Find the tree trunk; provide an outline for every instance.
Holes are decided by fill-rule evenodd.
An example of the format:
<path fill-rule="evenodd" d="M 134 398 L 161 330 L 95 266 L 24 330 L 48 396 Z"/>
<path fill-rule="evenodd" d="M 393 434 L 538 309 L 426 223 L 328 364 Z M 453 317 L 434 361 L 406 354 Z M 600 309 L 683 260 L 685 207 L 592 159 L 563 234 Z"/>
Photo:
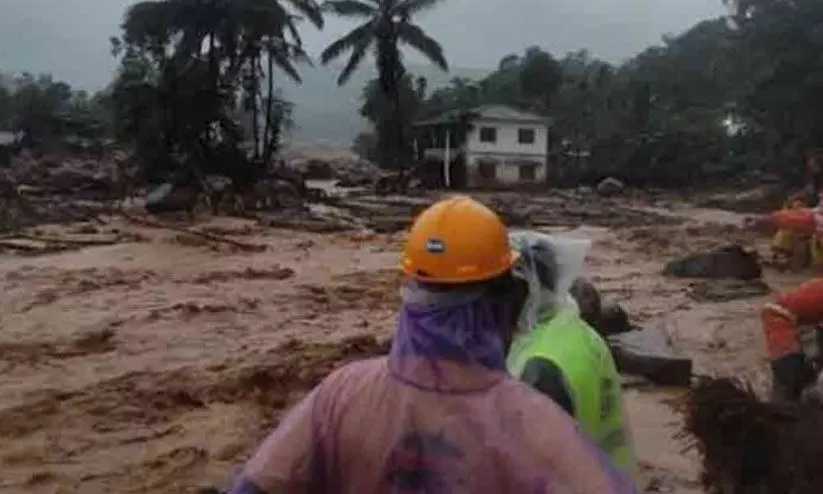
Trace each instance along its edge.
<path fill-rule="evenodd" d="M 273 49 L 270 45 L 268 54 L 267 81 L 268 96 L 266 103 L 266 117 L 264 133 L 264 162 L 267 167 L 270 164 L 274 150 L 275 133 L 272 127 L 272 116 L 274 96 L 273 72 L 274 64 L 273 57 L 271 51 Z"/>
<path fill-rule="evenodd" d="M 219 74 L 218 61 L 216 51 L 216 43 L 215 34 L 218 16 L 216 4 L 216 0 L 212 0 L 210 4 L 210 17 L 209 21 L 208 50 L 209 75 L 211 86 L 211 97 L 209 103 L 210 118 L 217 119 L 220 105 L 219 96 Z M 212 133 L 207 132 L 207 141 L 210 147 L 214 144 L 214 137 Z M 197 48 L 198 56 L 200 53 L 200 45 Z"/>
<path fill-rule="evenodd" d="M 399 183 L 403 183 L 405 171 L 405 155 L 404 120 L 403 108 L 399 92 L 399 80 L 402 75 L 401 69 L 398 68 L 393 77 L 393 96 L 394 116 L 393 118 L 395 142 L 393 157 L 393 164 L 399 175 L 398 179 Z"/>
<path fill-rule="evenodd" d="M 258 105 L 259 83 L 257 69 L 257 61 L 260 54 L 256 54 L 252 56 L 250 63 L 251 77 L 251 82 L 252 86 L 250 95 L 252 108 L 252 126 L 254 138 L 254 159 L 259 161 L 261 152 L 259 129 L 259 116 Z"/>

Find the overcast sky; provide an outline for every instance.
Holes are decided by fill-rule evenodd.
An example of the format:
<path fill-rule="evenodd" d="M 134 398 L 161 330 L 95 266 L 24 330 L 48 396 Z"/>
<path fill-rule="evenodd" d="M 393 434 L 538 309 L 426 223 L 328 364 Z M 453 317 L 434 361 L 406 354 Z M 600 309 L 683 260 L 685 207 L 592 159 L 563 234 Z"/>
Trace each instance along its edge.
<path fill-rule="evenodd" d="M 626 59 L 650 44 L 658 43 L 663 34 L 681 32 L 702 19 L 716 16 L 724 12 L 721 0 L 444 0 L 443 5 L 418 19 L 427 31 L 443 43 L 451 66 L 473 68 L 492 68 L 505 54 L 522 51 L 528 45 L 538 45 L 557 55 L 581 48 L 587 48 L 595 55 L 616 62 Z M 114 66 L 109 50 L 108 37 L 117 34 L 125 7 L 133 2 L 129 0 L 0 0 L 0 71 L 51 72 L 57 77 L 87 89 L 97 89 L 107 82 Z M 303 34 L 309 53 L 316 54 L 333 38 L 344 32 L 352 25 L 331 17 L 322 33 L 306 25 Z"/>

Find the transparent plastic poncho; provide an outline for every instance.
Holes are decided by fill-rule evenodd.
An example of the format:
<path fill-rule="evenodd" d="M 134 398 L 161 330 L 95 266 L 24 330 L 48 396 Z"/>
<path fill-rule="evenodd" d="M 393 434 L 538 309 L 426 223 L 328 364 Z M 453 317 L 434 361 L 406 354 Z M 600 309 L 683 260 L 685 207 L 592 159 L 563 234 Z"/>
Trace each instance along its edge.
<path fill-rule="evenodd" d="M 525 332 L 533 329 L 542 321 L 560 309 L 570 309 L 579 313 L 579 309 L 575 300 L 570 291 L 575 280 L 583 276 L 586 256 L 591 247 L 591 240 L 561 235 L 549 234 L 533 231 L 513 231 L 509 236 L 512 248 L 520 253 L 520 261 L 514 272 L 515 276 L 525 281 L 528 286 L 528 294 L 518 322 L 518 329 Z"/>
<path fill-rule="evenodd" d="M 390 356 L 350 364 L 332 373 L 292 410 L 250 460 L 231 494 L 264 493 L 339 493 L 343 494 L 422 493 L 467 494 L 471 493 L 612 494 L 636 492 L 631 482 L 611 463 L 561 408 L 506 374 L 504 333 L 515 323 L 508 300 L 490 296 L 484 290 L 437 292 L 411 281 L 402 289 L 403 302 Z"/>
<path fill-rule="evenodd" d="M 575 281 L 584 275 L 585 259 L 591 247 L 591 240 L 561 235 L 555 235 L 532 231 L 518 231 L 510 233 L 510 244 L 520 255 L 520 261 L 514 272 L 517 277 L 527 282 L 528 294 L 518 321 L 518 334 L 513 344 L 510 364 L 517 360 L 518 352 L 528 348 L 536 334 L 534 330 L 554 319 L 561 310 L 570 312 L 560 319 L 561 323 L 550 326 L 549 331 L 578 331 L 590 329 L 590 341 L 598 343 L 573 349 L 582 352 L 580 357 L 591 356 L 593 362 L 599 362 L 600 368 L 591 370 L 596 374 L 616 375 L 617 371 L 609 348 L 597 333 L 580 319 L 578 324 L 572 319 L 579 319 L 579 308 L 570 291 Z M 630 457 L 626 471 L 633 479 L 638 479 L 629 422 L 624 414 L 623 395 L 619 393 L 619 407 Z M 556 334 L 552 337 L 558 342 L 568 341 L 562 335 Z M 580 396 L 584 400 L 598 400 L 593 396 Z M 590 428 L 597 429 L 596 424 L 586 423 Z"/>

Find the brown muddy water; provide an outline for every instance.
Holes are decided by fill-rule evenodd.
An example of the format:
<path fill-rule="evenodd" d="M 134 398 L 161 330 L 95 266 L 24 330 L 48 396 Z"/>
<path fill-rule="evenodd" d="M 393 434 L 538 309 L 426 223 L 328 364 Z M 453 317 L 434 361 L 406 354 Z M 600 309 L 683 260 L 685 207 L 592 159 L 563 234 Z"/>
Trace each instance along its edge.
<path fill-rule="evenodd" d="M 402 235 L 352 234 L 319 235 L 260 227 L 248 220 L 209 219 L 209 230 L 269 247 L 265 252 L 248 254 L 167 232 L 115 222 L 101 228 L 131 231 L 134 242 L 35 256 L 0 255 L 0 493 L 194 492 L 199 486 L 224 485 L 278 418 L 279 411 L 291 404 L 339 362 L 380 353 L 381 347 L 369 337 L 388 338 L 393 330 L 397 305 L 398 253 Z M 745 377 L 758 385 L 766 376 L 758 319 L 762 296 L 716 301 L 694 298 L 695 281 L 665 279 L 658 273 L 673 256 L 730 242 L 766 242 L 736 231 L 734 214 L 680 206 L 667 213 L 688 220 L 681 225 L 638 224 L 617 228 L 580 227 L 573 234 L 594 239 L 587 271 L 605 296 L 623 303 L 637 325 L 662 327 L 678 350 L 694 358 L 697 372 Z M 667 403 L 679 392 L 634 384 L 625 394 L 643 475 L 657 492 L 698 492 L 697 459 L 673 438 L 680 420 Z M 786 289 L 805 276 L 767 274 L 767 282 L 775 289 Z M 54 235 L 74 226 L 45 228 Z"/>

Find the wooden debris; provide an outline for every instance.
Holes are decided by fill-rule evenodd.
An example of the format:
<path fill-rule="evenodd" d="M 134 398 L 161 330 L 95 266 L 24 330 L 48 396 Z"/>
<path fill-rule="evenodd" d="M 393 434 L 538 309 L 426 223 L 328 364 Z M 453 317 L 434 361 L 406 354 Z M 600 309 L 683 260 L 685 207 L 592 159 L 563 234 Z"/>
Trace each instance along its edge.
<path fill-rule="evenodd" d="M 248 252 L 261 252 L 266 250 L 268 246 L 238 241 L 230 238 L 192 229 L 166 224 L 145 218 L 138 217 L 127 214 L 122 214 L 126 219 L 133 223 L 153 228 L 164 229 L 198 237 L 214 242 L 223 243 Z"/>
<path fill-rule="evenodd" d="M 55 237 L 35 235 L 25 234 L 18 234 L 14 237 L 19 238 L 48 243 L 64 244 L 78 247 L 95 246 L 103 246 L 114 245 L 120 242 L 120 240 L 116 238 L 109 239 L 99 238 L 85 238 L 85 239 L 61 237 Z"/>

